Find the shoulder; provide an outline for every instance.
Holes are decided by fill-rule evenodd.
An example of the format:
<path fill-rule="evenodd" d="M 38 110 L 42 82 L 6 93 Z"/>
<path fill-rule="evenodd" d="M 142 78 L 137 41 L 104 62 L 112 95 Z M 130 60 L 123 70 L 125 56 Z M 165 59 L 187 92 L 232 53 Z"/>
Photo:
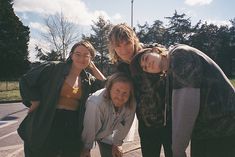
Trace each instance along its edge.
<path fill-rule="evenodd" d="M 95 92 L 91 95 L 89 96 L 88 101 L 91 101 L 96 104 L 100 104 L 100 103 L 105 101 L 105 97 L 104 96 L 106 89 L 104 88 L 102 89 L 101 89 Z"/>

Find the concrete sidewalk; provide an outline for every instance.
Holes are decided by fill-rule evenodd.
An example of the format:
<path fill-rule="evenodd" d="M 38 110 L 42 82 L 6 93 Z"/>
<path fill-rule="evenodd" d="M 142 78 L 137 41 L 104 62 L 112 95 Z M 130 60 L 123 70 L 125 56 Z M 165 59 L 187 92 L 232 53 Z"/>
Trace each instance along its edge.
<path fill-rule="evenodd" d="M 141 157 L 142 155 L 141 156 L 140 142 L 138 134 L 137 128 L 136 126 L 136 130 L 134 136 L 134 140 L 132 141 L 128 141 L 123 143 L 123 151 L 124 155 L 122 156 L 127 157 Z M 96 147 L 91 150 L 91 156 L 94 157 L 100 157 L 100 155 L 98 145 L 96 145 Z"/>
<path fill-rule="evenodd" d="M 123 157 L 142 157 L 141 151 L 140 140 L 138 132 L 138 125 L 137 125 L 134 127 L 130 129 L 134 129 L 133 128 L 135 129 L 134 134 L 133 140 L 131 141 L 127 141 L 123 143 L 123 153 L 124 153 Z M 91 156 L 94 157 L 100 157 L 100 154 L 99 149 L 97 144 L 96 147 L 91 150 Z M 190 156 L 190 148 L 188 147 L 186 151 L 188 157 Z M 160 157 L 165 157 L 164 152 L 162 147 Z"/>

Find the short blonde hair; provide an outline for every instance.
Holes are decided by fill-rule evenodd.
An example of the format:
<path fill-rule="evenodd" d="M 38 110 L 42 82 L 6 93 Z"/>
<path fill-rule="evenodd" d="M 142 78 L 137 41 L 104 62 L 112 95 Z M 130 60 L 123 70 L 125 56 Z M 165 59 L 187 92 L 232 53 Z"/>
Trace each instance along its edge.
<path fill-rule="evenodd" d="M 134 42 L 134 50 L 135 52 L 140 50 L 142 47 L 140 42 L 139 41 L 138 37 L 136 35 L 135 31 L 125 23 L 121 23 L 114 26 L 111 30 L 108 36 L 108 40 L 109 56 L 112 63 L 116 63 L 117 61 L 121 60 L 120 58 L 115 51 L 114 48 L 118 46 L 120 43 L 125 42 Z"/>

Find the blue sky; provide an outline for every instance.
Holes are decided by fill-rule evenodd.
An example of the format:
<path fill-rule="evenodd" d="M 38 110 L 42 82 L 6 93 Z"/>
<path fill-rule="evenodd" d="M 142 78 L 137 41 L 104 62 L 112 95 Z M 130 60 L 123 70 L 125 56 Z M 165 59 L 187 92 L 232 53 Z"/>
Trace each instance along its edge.
<path fill-rule="evenodd" d="M 131 0 L 14 0 L 14 4 L 13 7 L 17 15 L 25 25 L 30 26 L 30 41 L 29 45 L 30 57 L 31 61 L 35 59 L 35 53 L 34 51 L 35 43 L 42 47 L 46 45 L 41 36 L 41 32 L 45 32 L 45 27 L 43 23 L 43 19 L 48 16 L 62 11 L 67 18 L 78 26 L 80 32 L 85 34 L 89 33 L 90 27 L 92 20 L 96 21 L 98 16 L 102 15 L 106 20 L 110 20 L 114 24 L 125 22 L 131 25 Z M 235 0 L 161 0 L 163 1 L 155 0 L 133 0 L 133 23 L 135 27 L 138 23 L 142 25 L 146 22 L 152 24 L 154 20 L 160 20 L 167 24 L 165 17 L 173 16 L 175 9 L 180 14 L 185 13 L 187 17 L 191 17 L 192 25 L 196 24 L 200 20 L 206 21 L 209 23 L 213 23 L 219 25 L 230 25 L 229 20 L 234 19 L 235 17 L 235 13 L 234 8 L 235 4 Z"/>

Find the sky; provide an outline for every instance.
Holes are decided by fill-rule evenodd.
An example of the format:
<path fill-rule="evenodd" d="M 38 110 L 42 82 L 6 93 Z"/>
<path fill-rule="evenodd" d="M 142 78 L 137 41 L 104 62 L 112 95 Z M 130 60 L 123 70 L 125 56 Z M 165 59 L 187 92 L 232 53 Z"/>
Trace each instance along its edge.
<path fill-rule="evenodd" d="M 89 34 L 91 30 L 92 21 L 97 21 L 98 16 L 103 16 L 105 20 L 109 20 L 112 24 L 116 24 L 125 22 L 131 25 L 131 0 L 14 0 L 14 4 L 13 7 L 16 14 L 24 24 L 30 28 L 29 56 L 31 61 L 35 61 L 35 44 L 45 48 L 47 44 L 42 38 L 41 34 L 46 31 L 46 28 L 43 21 L 46 17 L 62 12 L 70 22 L 74 23 L 78 27 L 81 34 Z M 231 25 L 229 21 L 230 20 L 235 18 L 235 12 L 234 8 L 235 4 L 235 0 L 161 0 L 163 1 L 155 0 L 133 0 L 133 24 L 134 28 L 138 24 L 142 25 L 147 22 L 150 26 L 155 20 L 161 20 L 164 24 L 168 24 L 165 17 L 172 17 L 175 11 L 179 14 L 185 13 L 187 17 L 191 19 L 192 25 L 194 25 L 200 20 L 219 25 Z"/>

